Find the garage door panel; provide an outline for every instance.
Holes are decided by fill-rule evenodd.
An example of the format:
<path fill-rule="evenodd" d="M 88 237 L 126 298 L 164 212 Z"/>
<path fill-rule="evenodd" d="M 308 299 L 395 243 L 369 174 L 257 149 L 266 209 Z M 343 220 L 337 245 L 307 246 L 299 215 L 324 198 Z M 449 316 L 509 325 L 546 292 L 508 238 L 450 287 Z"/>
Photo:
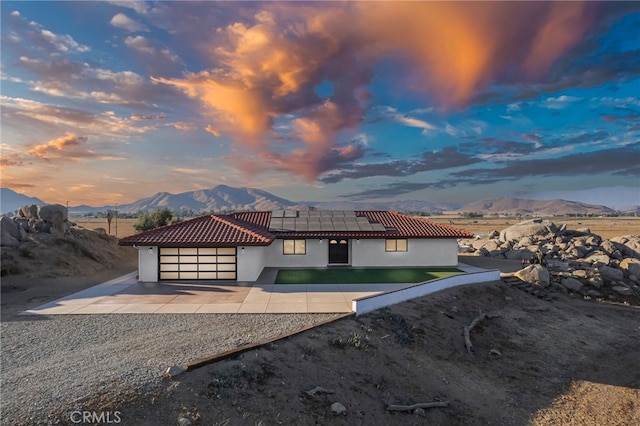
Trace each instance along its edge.
<path fill-rule="evenodd" d="M 175 271 L 179 271 L 179 265 L 177 264 L 161 264 L 160 267 L 160 271 L 162 272 Z"/>
<path fill-rule="evenodd" d="M 222 248 L 160 248 L 160 261 L 159 267 L 160 279 L 173 280 L 179 279 L 190 280 L 235 280 L 237 277 L 236 273 L 237 269 L 237 257 L 235 248 L 224 247 Z"/>
<path fill-rule="evenodd" d="M 198 250 L 198 254 L 201 255 L 216 255 L 218 251 L 217 250 L 219 249 L 213 248 L 201 248 L 199 249 Z"/>
<path fill-rule="evenodd" d="M 218 279 L 217 274 L 216 272 L 200 272 L 199 274 L 199 278 L 202 279 L 209 279 L 213 280 Z"/>
<path fill-rule="evenodd" d="M 181 270 L 180 275 L 180 279 L 198 279 L 198 272 L 182 272 Z"/>
<path fill-rule="evenodd" d="M 179 273 L 177 272 L 161 272 L 160 275 L 160 279 L 179 279 Z"/>

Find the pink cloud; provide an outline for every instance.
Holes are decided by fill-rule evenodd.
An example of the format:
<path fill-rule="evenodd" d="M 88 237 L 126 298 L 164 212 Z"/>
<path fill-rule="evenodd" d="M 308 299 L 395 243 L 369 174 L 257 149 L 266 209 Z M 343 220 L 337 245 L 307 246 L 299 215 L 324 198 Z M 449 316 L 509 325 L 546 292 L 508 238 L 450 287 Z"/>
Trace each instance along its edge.
<path fill-rule="evenodd" d="M 341 137 L 356 130 L 363 119 L 370 96 L 367 90 L 372 78 L 374 66 L 382 60 L 392 60 L 399 64 L 398 85 L 409 86 L 422 93 L 443 109 L 464 107 L 481 90 L 493 81 L 503 78 L 531 79 L 544 74 L 555 61 L 578 43 L 593 21 L 595 6 L 588 3 L 510 2 L 351 2 L 345 3 L 299 4 L 286 3 L 264 4 L 252 17 L 220 28 L 212 35 L 206 55 L 213 69 L 187 74 L 182 78 L 153 78 L 154 82 L 170 85 L 202 103 L 218 134 L 232 136 L 239 150 L 250 150 L 265 163 L 243 162 L 246 172 L 261 171 L 267 164 L 313 181 L 321 174 L 357 157 L 342 154 Z M 297 142 L 283 155 L 274 121 L 285 116 L 293 116 L 287 138 Z M 324 82 L 332 82 L 334 92 L 329 101 L 320 98 L 313 90 Z M 363 154 L 362 148 L 353 147 L 353 153 Z"/>

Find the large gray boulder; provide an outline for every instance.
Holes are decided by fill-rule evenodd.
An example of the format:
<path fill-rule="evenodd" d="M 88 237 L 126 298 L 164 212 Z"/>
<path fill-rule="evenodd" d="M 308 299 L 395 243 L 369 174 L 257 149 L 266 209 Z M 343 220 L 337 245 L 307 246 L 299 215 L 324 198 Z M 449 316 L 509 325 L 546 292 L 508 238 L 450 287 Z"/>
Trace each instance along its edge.
<path fill-rule="evenodd" d="M 622 236 L 611 238 L 612 242 L 620 244 L 619 248 L 625 257 L 631 257 L 635 258 L 640 259 L 640 236 L 632 235 L 625 235 L 627 236 Z"/>
<path fill-rule="evenodd" d="M 536 219 L 532 219 L 515 224 L 501 231 L 500 236 L 501 241 L 519 240 L 525 237 L 529 237 L 539 235 L 555 234 L 558 228 L 554 223 L 548 220 Z"/>
<path fill-rule="evenodd" d="M 51 234 L 52 233 L 62 234 L 66 232 L 68 228 L 67 223 L 68 215 L 68 211 L 65 206 L 58 204 L 48 204 L 38 207 L 38 217 L 44 222 L 50 225 Z"/>
<path fill-rule="evenodd" d="M 535 265 L 530 265 L 514 273 L 514 276 L 521 280 L 538 286 L 544 288 L 548 287 L 550 284 L 550 279 L 548 270 L 544 266 L 537 264 L 533 264 Z"/>
<path fill-rule="evenodd" d="M 25 218 L 30 219 L 38 219 L 38 205 L 34 204 L 30 204 L 32 205 L 25 205 L 20 208 L 18 212 L 18 215 Z"/>
<path fill-rule="evenodd" d="M 574 278 L 568 277 L 569 278 L 564 278 L 561 282 L 563 286 L 569 290 L 573 291 L 575 292 L 580 290 L 583 286 L 582 282 Z"/>
<path fill-rule="evenodd" d="M 624 276 L 624 274 L 622 270 L 614 268 L 607 266 L 602 266 L 598 268 L 598 269 L 601 275 L 606 279 L 610 281 L 615 281 L 622 280 Z"/>
<path fill-rule="evenodd" d="M 628 275 L 640 276 L 640 260 L 633 258 L 624 258 L 620 263 L 620 269 L 627 271 Z"/>
<path fill-rule="evenodd" d="M 21 238 L 21 234 L 19 228 L 14 220 L 4 216 L 0 217 L 0 245 L 5 246 L 15 247 L 19 245 Z"/>

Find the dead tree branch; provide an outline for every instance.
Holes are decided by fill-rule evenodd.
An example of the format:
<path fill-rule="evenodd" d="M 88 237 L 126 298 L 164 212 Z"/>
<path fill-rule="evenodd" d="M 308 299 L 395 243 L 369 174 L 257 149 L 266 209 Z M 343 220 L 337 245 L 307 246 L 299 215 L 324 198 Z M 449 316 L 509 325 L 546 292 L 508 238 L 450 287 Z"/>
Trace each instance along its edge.
<path fill-rule="evenodd" d="M 419 408 L 425 409 L 427 408 L 448 407 L 450 401 L 435 401 L 437 402 L 422 403 L 418 403 L 411 405 L 391 405 L 387 406 L 387 411 L 412 411 Z"/>
<path fill-rule="evenodd" d="M 470 355 L 474 355 L 473 350 L 473 346 L 471 342 L 470 335 L 471 330 L 476 326 L 485 319 L 495 318 L 500 316 L 498 314 L 484 313 L 473 319 L 469 326 L 464 326 L 464 334 L 465 346 L 467 351 Z"/>

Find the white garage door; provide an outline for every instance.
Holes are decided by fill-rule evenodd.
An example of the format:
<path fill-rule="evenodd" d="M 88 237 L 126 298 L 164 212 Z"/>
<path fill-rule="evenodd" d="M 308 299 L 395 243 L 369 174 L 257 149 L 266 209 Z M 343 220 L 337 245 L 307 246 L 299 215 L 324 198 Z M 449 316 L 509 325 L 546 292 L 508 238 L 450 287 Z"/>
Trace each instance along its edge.
<path fill-rule="evenodd" d="M 182 280 L 236 280 L 236 247 L 222 247 L 220 248 L 160 248 L 160 259 L 159 264 L 161 280 L 177 279 Z"/>

